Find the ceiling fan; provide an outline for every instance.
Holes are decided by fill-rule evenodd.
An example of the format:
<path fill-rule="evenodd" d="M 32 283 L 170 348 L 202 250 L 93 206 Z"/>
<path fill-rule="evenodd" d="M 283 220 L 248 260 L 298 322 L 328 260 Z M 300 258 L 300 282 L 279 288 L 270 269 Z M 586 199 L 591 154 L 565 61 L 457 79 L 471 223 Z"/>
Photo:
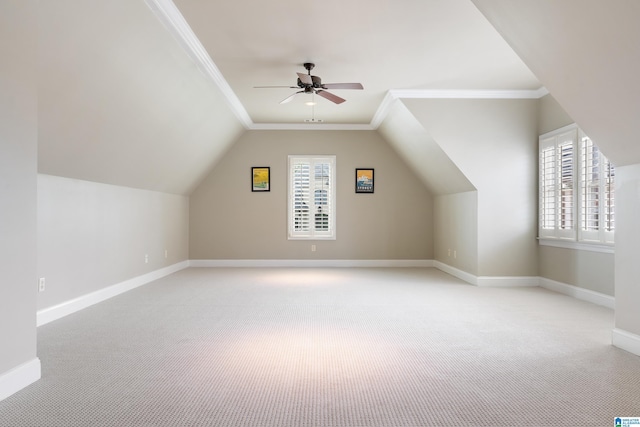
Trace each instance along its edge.
<path fill-rule="evenodd" d="M 315 67 L 315 63 L 305 63 L 303 64 L 308 73 L 306 74 L 302 73 L 298 73 L 297 86 L 255 86 L 255 88 L 280 88 L 303 89 L 298 91 L 281 101 L 280 104 L 286 103 L 292 100 L 296 95 L 301 93 L 316 94 L 337 104 L 340 104 L 346 101 L 346 100 L 326 90 L 327 89 L 364 89 L 361 83 L 333 83 L 323 84 L 320 77 L 311 75 L 310 71 Z"/>

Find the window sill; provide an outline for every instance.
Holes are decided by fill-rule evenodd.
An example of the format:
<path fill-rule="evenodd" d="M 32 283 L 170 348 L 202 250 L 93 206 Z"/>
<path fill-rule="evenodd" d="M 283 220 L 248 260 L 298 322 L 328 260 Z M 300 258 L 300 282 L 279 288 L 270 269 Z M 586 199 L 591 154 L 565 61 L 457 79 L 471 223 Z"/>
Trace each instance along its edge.
<path fill-rule="evenodd" d="M 317 241 L 336 240 L 336 236 L 329 236 L 325 237 L 321 236 L 288 236 L 288 240 L 298 240 Z"/>
<path fill-rule="evenodd" d="M 543 246 L 547 246 L 570 249 L 615 254 L 615 246 L 606 244 L 592 243 L 579 242 L 571 240 L 550 239 L 546 238 L 538 238 L 539 245 Z"/>

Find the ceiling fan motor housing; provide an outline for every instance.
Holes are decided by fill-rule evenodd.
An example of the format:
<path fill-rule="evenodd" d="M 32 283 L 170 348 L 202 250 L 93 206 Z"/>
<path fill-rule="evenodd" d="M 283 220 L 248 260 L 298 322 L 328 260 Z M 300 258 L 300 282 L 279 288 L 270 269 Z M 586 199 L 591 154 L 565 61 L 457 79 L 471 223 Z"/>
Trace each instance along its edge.
<path fill-rule="evenodd" d="M 298 87 L 305 89 L 315 88 L 318 89 L 322 88 L 322 85 L 321 78 L 317 76 L 310 76 L 312 80 L 311 84 L 303 82 L 302 82 L 300 78 L 297 79 L 297 83 Z"/>
<path fill-rule="evenodd" d="M 313 76 L 312 74 L 311 78 L 313 83 L 313 87 L 316 88 L 321 88 L 322 86 L 321 78 L 317 76 Z"/>
<path fill-rule="evenodd" d="M 318 89 L 322 87 L 321 77 L 311 75 L 310 72 L 316 65 L 313 63 L 304 63 L 304 68 L 307 70 L 312 82 L 311 84 L 303 82 L 298 78 L 298 87 L 305 88 L 305 92 L 311 92 L 307 89 L 311 87 Z"/>

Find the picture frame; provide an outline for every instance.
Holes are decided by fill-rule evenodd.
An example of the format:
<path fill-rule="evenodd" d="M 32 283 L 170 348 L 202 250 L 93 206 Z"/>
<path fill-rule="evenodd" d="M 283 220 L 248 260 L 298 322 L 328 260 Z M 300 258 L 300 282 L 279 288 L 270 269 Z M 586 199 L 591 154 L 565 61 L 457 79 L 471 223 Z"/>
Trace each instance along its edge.
<path fill-rule="evenodd" d="M 355 168 L 355 193 L 374 193 L 374 168 Z"/>
<path fill-rule="evenodd" d="M 270 167 L 263 167 L 251 167 L 251 188 L 252 192 L 270 192 Z"/>

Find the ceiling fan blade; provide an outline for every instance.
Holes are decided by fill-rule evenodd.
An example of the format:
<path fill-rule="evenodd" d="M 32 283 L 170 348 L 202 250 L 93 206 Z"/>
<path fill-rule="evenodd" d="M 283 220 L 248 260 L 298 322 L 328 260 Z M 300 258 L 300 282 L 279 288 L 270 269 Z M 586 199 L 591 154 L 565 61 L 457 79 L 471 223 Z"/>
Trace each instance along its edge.
<path fill-rule="evenodd" d="M 340 104 L 346 101 L 346 100 L 331 93 L 323 90 L 319 90 L 315 92 L 320 96 L 333 102 L 337 104 Z"/>
<path fill-rule="evenodd" d="M 280 104 L 282 104 L 290 102 L 296 95 L 300 93 L 304 93 L 304 91 L 298 91 L 294 93 L 280 102 Z"/>
<path fill-rule="evenodd" d="M 313 84 L 313 82 L 311 76 L 307 74 L 301 73 L 297 73 L 298 76 L 301 82 L 305 84 Z"/>
<path fill-rule="evenodd" d="M 330 83 L 328 84 L 322 84 L 321 88 L 326 89 L 363 89 L 363 85 L 359 83 Z"/>
<path fill-rule="evenodd" d="M 252 88 L 287 88 L 298 89 L 298 87 L 296 86 L 255 86 Z"/>

